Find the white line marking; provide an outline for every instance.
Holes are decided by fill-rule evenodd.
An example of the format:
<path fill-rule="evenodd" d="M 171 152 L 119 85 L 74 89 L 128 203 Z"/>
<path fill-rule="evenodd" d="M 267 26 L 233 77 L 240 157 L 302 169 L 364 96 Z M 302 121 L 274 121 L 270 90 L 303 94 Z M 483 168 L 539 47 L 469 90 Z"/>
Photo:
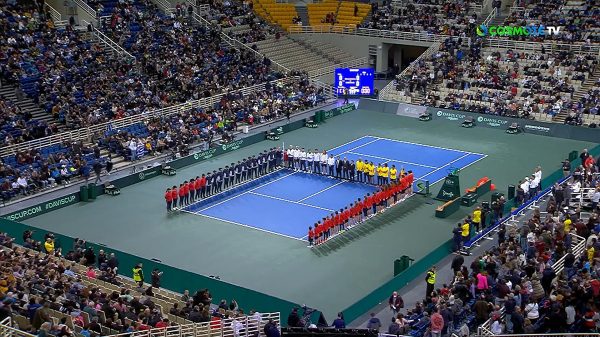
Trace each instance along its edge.
<path fill-rule="evenodd" d="M 240 197 L 257 189 L 261 188 L 270 184 L 288 177 L 297 173 L 299 173 L 296 171 L 281 177 L 273 180 L 248 191 L 242 193 L 231 197 L 222 201 L 209 206 L 194 212 L 202 212 L 206 210 L 219 205 L 236 198 Z M 253 181 L 255 180 L 252 180 L 247 183 Z"/>
<path fill-rule="evenodd" d="M 426 147 L 441 149 L 455 152 L 459 152 L 472 154 L 485 156 L 485 154 L 478 153 L 467 151 L 448 148 L 437 146 L 418 143 L 400 140 L 391 139 L 382 137 L 374 136 L 370 136 L 368 137 L 376 138 L 382 140 L 386 140 L 394 142 L 415 145 Z"/>
<path fill-rule="evenodd" d="M 346 183 L 348 181 L 341 181 L 331 186 L 321 190 L 306 197 L 297 201 L 301 202 L 305 200 L 317 195 L 325 191 L 335 187 L 342 184 Z"/>
<path fill-rule="evenodd" d="M 386 160 L 387 162 L 394 161 L 392 162 L 397 162 L 407 164 L 424 167 L 435 169 L 439 167 L 421 164 L 405 161 L 376 156 L 353 152 L 349 152 L 347 153 L 357 155 L 359 156 L 377 158 L 377 159 Z"/>
<path fill-rule="evenodd" d="M 301 205 L 313 208 L 334 212 L 334 210 L 317 206 L 312 205 L 296 201 L 286 199 L 272 196 L 260 193 L 252 192 L 249 191 L 248 193 L 260 196 L 277 200 L 292 203 Z"/>
<path fill-rule="evenodd" d="M 488 155 L 483 155 L 483 156 L 461 168 L 461 170 L 462 170 L 476 163 L 481 160 L 485 159 L 487 156 Z M 443 177 L 432 183 L 429 184 L 432 185 L 433 185 L 445 179 L 447 177 Z M 426 176 L 436 171 L 433 171 L 429 173 L 423 176 L 424 177 L 416 178 L 417 179 L 421 179 Z M 463 157 L 456 159 L 456 160 L 445 165 L 446 166 L 464 157 L 463 155 Z M 469 153 L 466 155 L 472 154 L 474 153 Z M 444 166 L 440 168 L 440 169 L 444 167 Z"/>
<path fill-rule="evenodd" d="M 328 152 L 350 144 L 362 139 L 369 137 L 372 137 L 367 135 L 366 135 L 361 137 L 350 141 L 335 147 L 328 150 L 327 150 Z"/>
<path fill-rule="evenodd" d="M 271 231 L 257 227 L 244 224 L 224 219 L 204 214 L 197 213 L 186 210 L 181 210 L 179 211 L 183 212 L 212 219 L 240 226 L 247 228 L 249 228 L 260 231 L 292 239 L 304 242 L 308 241 L 303 239 Z"/>
<path fill-rule="evenodd" d="M 376 139 L 371 141 L 370 141 L 366 143 L 355 147 L 345 151 L 338 154 L 334 154 L 334 157 L 339 157 L 346 153 L 347 153 L 365 146 L 371 144 L 380 140 L 381 139 Z M 330 150 L 326 152 L 328 152 L 328 153 L 332 150 Z M 358 138 L 361 139 L 363 138 Z"/>

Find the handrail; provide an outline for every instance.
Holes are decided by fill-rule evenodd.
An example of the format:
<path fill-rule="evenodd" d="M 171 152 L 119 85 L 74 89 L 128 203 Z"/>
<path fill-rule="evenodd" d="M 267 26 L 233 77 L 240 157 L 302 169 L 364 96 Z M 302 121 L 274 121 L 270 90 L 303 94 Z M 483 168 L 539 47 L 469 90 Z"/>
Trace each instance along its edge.
<path fill-rule="evenodd" d="M 119 119 L 117 119 L 87 127 L 82 128 L 21 143 L 5 146 L 0 149 L 0 157 L 16 154 L 17 152 L 36 148 L 40 148 L 52 145 L 59 144 L 69 141 L 83 141 L 89 139 L 92 135 L 105 132 L 109 124 L 115 129 L 123 128 L 135 124 L 143 122 L 151 118 L 160 117 L 166 117 L 191 109 L 212 107 L 216 103 L 220 102 L 222 97 L 231 93 L 239 92 L 245 95 L 264 90 L 266 82 L 256 85 L 227 92 L 200 99 L 153 110 Z M 269 82 L 274 84 L 279 83 L 287 84 L 298 80 L 298 77 L 291 76 Z"/>
<path fill-rule="evenodd" d="M 44 3 L 44 5 L 45 9 L 49 12 L 52 19 L 55 23 L 59 21 L 63 21 L 61 13 L 47 3 Z"/>
<path fill-rule="evenodd" d="M 165 0 L 153 0 L 153 2 L 157 4 L 164 12 L 168 14 L 173 14 L 171 13 L 175 12 L 175 8 L 173 8 L 169 1 Z"/>
<path fill-rule="evenodd" d="M 410 72 L 418 65 L 420 60 L 424 58 L 428 57 L 432 55 L 439 50 L 441 45 L 438 43 L 434 43 L 424 52 L 399 74 L 395 78 L 401 78 L 405 76 Z M 393 101 L 397 93 L 395 80 L 393 80 L 389 83 L 381 90 L 380 95 L 381 99 L 388 99 Z"/>
<path fill-rule="evenodd" d="M 328 33 L 350 35 L 362 36 L 397 39 L 413 41 L 434 42 L 441 42 L 450 37 L 449 35 L 435 34 L 424 32 L 408 32 L 365 28 L 351 29 L 346 29 L 342 30 L 338 27 L 328 25 L 324 26 L 301 26 L 293 25 L 288 28 L 288 32 L 293 34 L 304 33 Z"/>
<path fill-rule="evenodd" d="M 489 24 L 497 14 L 497 10 L 494 6 L 486 18 L 483 22 L 483 26 L 484 25 L 488 26 Z"/>
<path fill-rule="evenodd" d="M 108 46 L 112 51 L 116 53 L 120 56 L 130 61 L 135 61 L 136 57 L 132 55 L 128 52 L 122 47 L 107 36 L 98 29 L 92 25 L 92 35 L 101 42 Z M 83 22 L 87 22 L 84 19 Z"/>
<path fill-rule="evenodd" d="M 367 57 L 362 57 L 357 59 L 356 59 L 331 65 L 325 67 L 310 71 L 308 73 L 311 78 L 317 77 L 328 74 L 333 73 L 336 68 L 353 68 L 361 66 L 367 65 Z"/>
<path fill-rule="evenodd" d="M 221 35 L 224 40 L 230 45 L 239 49 L 243 49 L 247 51 L 251 51 L 254 55 L 261 58 L 266 57 L 260 53 L 247 45 L 223 32 L 222 31 Z M 289 74 L 291 70 L 283 65 L 275 61 L 271 60 L 271 66 L 276 70 L 285 74 Z"/>
<path fill-rule="evenodd" d="M 85 1 L 81 0 L 73 0 L 78 7 L 80 8 L 93 18 L 96 19 L 97 19 L 97 11 L 87 4 Z"/>

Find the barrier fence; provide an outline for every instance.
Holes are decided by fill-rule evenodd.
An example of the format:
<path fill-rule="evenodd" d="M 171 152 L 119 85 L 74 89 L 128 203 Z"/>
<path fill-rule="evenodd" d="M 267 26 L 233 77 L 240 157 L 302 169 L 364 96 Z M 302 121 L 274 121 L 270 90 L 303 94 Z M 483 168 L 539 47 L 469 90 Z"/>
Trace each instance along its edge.
<path fill-rule="evenodd" d="M 115 337 L 200 337 L 248 337 L 265 336 L 263 329 L 266 323 L 272 321 L 281 331 L 281 325 L 280 312 L 274 313 L 266 313 L 253 316 L 245 316 L 225 319 L 215 322 L 210 322 L 175 325 L 164 328 L 155 328 L 148 330 L 140 330 L 133 332 L 109 335 Z M 33 337 L 36 336 L 12 326 L 12 319 L 9 317 L 0 322 L 0 336 L 7 337 Z"/>

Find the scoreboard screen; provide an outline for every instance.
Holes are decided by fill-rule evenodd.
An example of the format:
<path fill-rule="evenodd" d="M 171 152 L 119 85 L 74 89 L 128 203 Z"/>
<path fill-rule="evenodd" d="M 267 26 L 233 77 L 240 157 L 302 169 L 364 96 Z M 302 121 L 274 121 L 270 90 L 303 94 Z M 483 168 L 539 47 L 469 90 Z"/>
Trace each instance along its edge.
<path fill-rule="evenodd" d="M 342 95 L 344 93 L 344 89 L 348 89 L 348 94 L 354 96 L 360 95 L 369 96 L 374 94 L 374 70 L 371 68 L 335 68 L 335 80 L 334 87 L 338 95 Z"/>

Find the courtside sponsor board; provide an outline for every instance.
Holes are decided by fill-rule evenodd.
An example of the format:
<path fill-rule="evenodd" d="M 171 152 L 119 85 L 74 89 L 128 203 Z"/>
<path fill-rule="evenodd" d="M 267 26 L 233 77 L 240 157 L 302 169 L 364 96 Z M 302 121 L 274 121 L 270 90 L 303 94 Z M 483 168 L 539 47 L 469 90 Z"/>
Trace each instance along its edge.
<path fill-rule="evenodd" d="M 59 198 L 58 198 L 42 203 L 5 215 L 3 218 L 14 221 L 24 220 L 33 217 L 43 214 L 52 210 L 60 208 L 79 202 L 79 193 L 75 193 Z"/>

